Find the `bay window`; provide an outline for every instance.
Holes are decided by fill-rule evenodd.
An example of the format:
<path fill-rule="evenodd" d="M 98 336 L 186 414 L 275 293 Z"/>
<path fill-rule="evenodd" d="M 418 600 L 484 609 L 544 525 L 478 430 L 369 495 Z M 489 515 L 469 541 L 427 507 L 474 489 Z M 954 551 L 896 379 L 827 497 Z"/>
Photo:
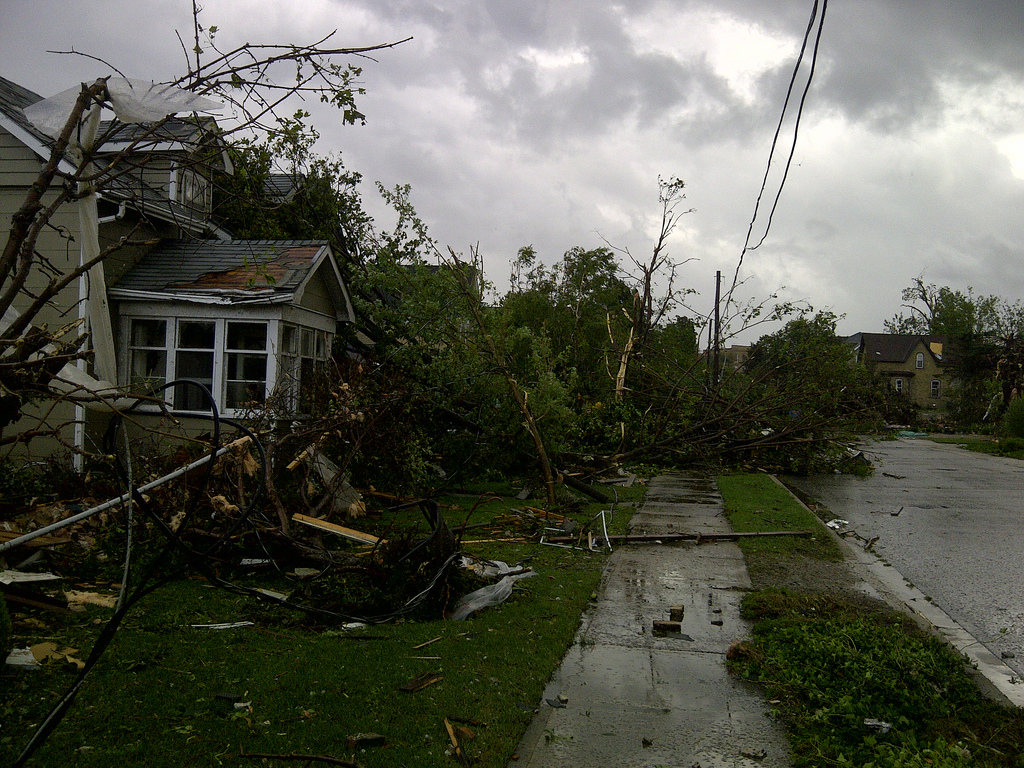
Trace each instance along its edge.
<path fill-rule="evenodd" d="M 272 319 L 184 318 L 127 317 L 122 323 L 123 352 L 127 355 L 127 384 L 135 393 L 148 394 L 168 381 L 187 379 L 203 384 L 210 390 L 224 415 L 242 415 L 248 407 L 266 402 L 272 392 L 280 392 L 286 407 L 295 412 L 307 412 L 308 392 L 317 368 L 329 360 L 331 335 L 325 330 Z M 209 413 L 209 405 L 198 388 L 184 385 L 165 391 L 164 398 L 173 411 Z"/>

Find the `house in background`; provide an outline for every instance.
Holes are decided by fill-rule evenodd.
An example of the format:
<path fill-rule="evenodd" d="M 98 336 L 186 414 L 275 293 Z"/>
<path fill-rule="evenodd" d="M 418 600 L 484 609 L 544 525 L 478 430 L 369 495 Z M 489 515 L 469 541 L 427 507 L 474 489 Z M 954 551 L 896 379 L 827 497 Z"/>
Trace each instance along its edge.
<path fill-rule="evenodd" d="M 99 244 L 102 249 L 128 236 L 134 244 L 125 244 L 104 262 L 110 320 L 118 386 L 134 390 L 185 377 L 208 386 L 224 415 L 241 415 L 246 403 L 261 402 L 277 389 L 297 408 L 315 365 L 327 361 L 338 324 L 353 321 L 352 307 L 333 253 L 325 241 L 237 241 L 211 217 L 214 174 L 233 172 L 214 119 L 194 116 L 170 119 L 155 129 L 146 125 L 103 123 L 99 135 L 107 137 L 94 161 L 101 170 L 117 163 L 117 171 L 98 192 Z M 0 242 L 6 243 L 11 221 L 50 155 L 52 140 L 29 121 L 23 110 L 43 97 L 0 77 Z M 37 439 L 21 454 L 31 460 L 67 451 L 60 443 L 94 451 L 96 436 L 110 417 L 67 401 L 25 410 L 22 419 L 3 431 L 56 428 L 61 440 Z M 38 238 L 36 251 L 54 272 L 65 274 L 80 265 L 81 234 L 77 202 L 61 206 Z M 85 280 L 60 292 L 35 321 L 56 329 L 87 315 L 84 305 L 95 301 Z M 167 408 L 184 417 L 209 411 L 194 386 L 166 392 Z M 49 279 L 40 271 L 29 279 L 27 290 L 36 293 Z M 67 160 L 60 169 L 71 174 L 75 167 Z M 14 308 L 26 306 L 30 299 L 26 294 Z"/>
<path fill-rule="evenodd" d="M 848 343 L 853 347 L 856 360 L 877 376 L 884 377 L 895 391 L 923 409 L 930 410 L 945 409 L 947 400 L 948 378 L 943 365 L 943 337 L 927 335 L 905 335 L 870 333 L 858 333 L 846 338 Z"/>

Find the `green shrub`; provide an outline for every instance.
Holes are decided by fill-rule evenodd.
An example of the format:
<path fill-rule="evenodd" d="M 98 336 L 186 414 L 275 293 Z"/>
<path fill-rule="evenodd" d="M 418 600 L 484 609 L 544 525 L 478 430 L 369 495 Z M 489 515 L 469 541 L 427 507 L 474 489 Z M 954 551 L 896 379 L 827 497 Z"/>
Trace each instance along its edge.
<path fill-rule="evenodd" d="M 1004 455 L 1024 451 L 1024 437 L 1006 437 L 999 440 L 999 453 Z"/>
<path fill-rule="evenodd" d="M 1002 421 L 1002 432 L 1006 437 L 1015 438 L 1024 438 L 1024 398 L 1016 398 L 1010 403 L 1005 412 Z"/>

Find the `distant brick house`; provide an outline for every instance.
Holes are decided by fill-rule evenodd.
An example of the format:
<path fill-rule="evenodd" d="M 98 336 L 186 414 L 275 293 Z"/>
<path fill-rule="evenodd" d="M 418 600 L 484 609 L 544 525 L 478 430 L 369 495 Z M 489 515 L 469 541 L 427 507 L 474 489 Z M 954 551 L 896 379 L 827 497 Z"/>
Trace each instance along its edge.
<path fill-rule="evenodd" d="M 905 335 L 870 333 L 858 333 L 846 338 L 848 343 L 853 347 L 856 360 L 877 376 L 885 378 L 893 389 L 923 409 L 940 410 L 945 408 L 947 402 L 949 377 L 944 368 L 943 357 L 944 338 L 939 336 L 923 335 Z"/>

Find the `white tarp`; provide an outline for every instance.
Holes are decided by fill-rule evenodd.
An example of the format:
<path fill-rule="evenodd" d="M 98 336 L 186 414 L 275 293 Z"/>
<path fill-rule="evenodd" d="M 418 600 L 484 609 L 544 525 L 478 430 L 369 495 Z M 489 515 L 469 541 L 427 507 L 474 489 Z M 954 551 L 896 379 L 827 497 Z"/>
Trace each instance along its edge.
<path fill-rule="evenodd" d="M 185 111 L 216 111 L 223 107 L 218 102 L 173 86 L 154 83 L 150 81 L 110 77 L 107 81 L 108 102 L 118 119 L 126 123 L 155 122 L 175 113 Z M 87 313 L 95 356 L 94 365 L 99 381 L 85 374 L 77 375 L 70 371 L 71 365 L 64 368 L 55 384 L 55 389 L 79 392 L 83 389 L 96 393 L 98 388 L 108 398 L 117 380 L 116 360 L 103 265 L 99 262 L 87 272 Z M 29 120 L 39 129 L 51 136 L 58 136 L 64 127 L 81 91 L 80 86 L 62 92 L 27 107 L 24 111 Z M 100 253 L 96 194 L 91 185 L 82 183 L 80 191 L 82 195 L 78 203 L 82 246 L 81 263 L 89 262 Z M 92 149 L 98 132 L 101 107 L 94 103 L 84 115 L 81 135 L 73 136 L 69 149 L 74 156 Z"/>
<path fill-rule="evenodd" d="M 177 112 L 218 111 L 223 108 L 219 102 L 170 85 L 154 83 L 150 81 L 110 77 L 107 82 L 107 90 L 110 97 L 110 105 L 118 119 L 126 123 L 155 122 Z M 47 134 L 55 137 L 60 134 L 81 91 L 80 86 L 59 93 L 25 108 L 25 114 L 34 125 Z"/>

